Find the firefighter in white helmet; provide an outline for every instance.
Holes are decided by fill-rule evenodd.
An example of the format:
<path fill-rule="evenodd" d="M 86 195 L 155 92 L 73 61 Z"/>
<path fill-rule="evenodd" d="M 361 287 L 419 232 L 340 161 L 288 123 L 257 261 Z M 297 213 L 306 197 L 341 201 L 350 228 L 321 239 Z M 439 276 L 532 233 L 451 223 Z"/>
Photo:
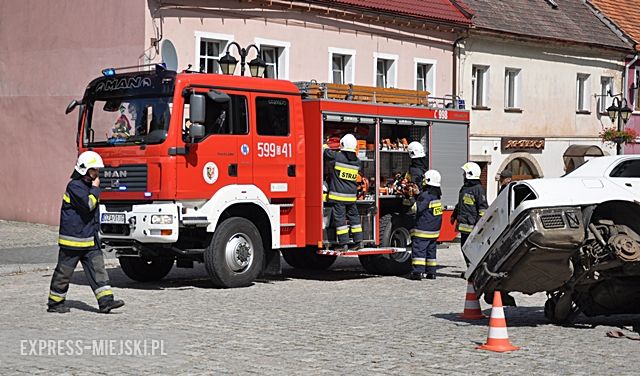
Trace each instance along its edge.
<path fill-rule="evenodd" d="M 351 134 L 347 134 L 340 139 L 340 151 L 331 150 L 325 146 L 324 155 L 325 161 L 330 165 L 331 169 L 327 202 L 331 204 L 333 208 L 333 214 L 336 231 L 336 237 L 339 249 L 346 250 L 349 248 L 349 231 L 351 232 L 353 243 L 352 249 L 357 249 L 361 248 L 363 236 L 361 222 L 356 203 L 357 197 L 357 186 L 356 182 L 358 173 L 361 169 L 361 163 L 356 153 L 357 141 L 355 137 Z"/>
<path fill-rule="evenodd" d="M 460 233 L 461 239 L 461 247 L 463 247 L 469 235 L 472 231 L 475 225 L 484 214 L 488 206 L 485 191 L 480 182 L 481 169 L 479 165 L 473 162 L 467 162 L 462 167 L 464 179 L 464 183 L 459 192 L 459 197 L 457 205 L 455 207 L 450 220 L 452 225 L 457 220 L 457 229 Z M 469 261 L 463 253 L 467 266 L 469 266 Z"/>
<path fill-rule="evenodd" d="M 405 178 L 410 185 L 410 189 L 408 189 L 404 199 L 403 200 L 403 205 L 411 208 L 415 201 L 412 197 L 419 194 L 422 186 L 424 173 L 429 169 L 428 159 L 423 146 L 419 141 L 414 141 L 408 144 L 408 150 L 411 161 L 408 172 L 405 174 Z"/>
<path fill-rule="evenodd" d="M 70 281 L 77 263 L 81 262 L 86 276 L 97 300 L 100 312 L 108 313 L 113 309 L 123 306 L 124 302 L 120 300 L 115 300 L 106 270 L 98 236 L 99 228 L 99 212 L 98 205 L 100 194 L 100 188 L 99 169 L 104 167 L 102 159 L 96 152 L 86 151 L 79 156 L 75 168 L 62 199 L 58 244 L 59 248 L 58 262 L 52 277 L 48 299 L 48 312 L 63 313 L 70 312 L 65 303 Z"/>
<path fill-rule="evenodd" d="M 442 223 L 442 216 L 443 208 L 441 200 L 441 174 L 436 170 L 428 170 L 423 176 L 423 186 L 422 192 L 416 197 L 416 223 L 415 227 L 412 231 L 412 271 L 409 278 L 413 280 L 420 280 L 424 277 L 428 279 L 435 279 L 437 263 L 436 259 L 437 245 L 437 240 L 439 236 Z"/>

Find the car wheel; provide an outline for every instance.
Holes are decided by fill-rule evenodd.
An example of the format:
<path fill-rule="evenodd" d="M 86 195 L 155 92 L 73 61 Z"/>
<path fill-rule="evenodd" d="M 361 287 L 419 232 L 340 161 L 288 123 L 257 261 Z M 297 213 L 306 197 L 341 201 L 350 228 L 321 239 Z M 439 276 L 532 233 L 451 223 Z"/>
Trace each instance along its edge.
<path fill-rule="evenodd" d="M 213 234 L 211 241 L 204 254 L 204 262 L 207 271 L 215 286 L 227 288 L 244 287 L 251 285 L 258 276 L 262 268 L 264 256 L 264 250 L 261 236 L 255 225 L 247 219 L 238 217 L 232 217 L 221 223 Z"/>

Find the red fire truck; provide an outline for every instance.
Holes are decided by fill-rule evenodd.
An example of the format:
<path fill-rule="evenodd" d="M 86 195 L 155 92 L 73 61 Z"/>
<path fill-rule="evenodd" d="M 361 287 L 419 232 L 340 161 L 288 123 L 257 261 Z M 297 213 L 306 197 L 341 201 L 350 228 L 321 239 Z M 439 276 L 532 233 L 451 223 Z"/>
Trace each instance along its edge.
<path fill-rule="evenodd" d="M 303 83 L 269 79 L 170 71 L 158 67 L 154 70 L 127 72 L 109 68 L 89 84 L 82 100 L 71 102 L 66 113 L 79 106 L 77 143 L 80 151 L 93 150 L 102 155 L 105 165 L 100 174 L 102 192 L 100 206 L 102 247 L 116 252 L 124 274 L 137 281 L 161 280 L 174 267 L 193 267 L 194 262 L 203 262 L 215 286 L 238 287 L 250 285 L 260 274 L 280 272 L 280 252 L 287 263 L 296 268 L 320 269 L 329 267 L 338 256 L 358 256 L 367 272 L 379 274 L 402 274 L 410 269 L 410 232 L 413 222 L 398 194 L 398 176 L 407 171 L 410 160 L 405 145 L 412 141 L 420 141 L 428 151 L 431 167 L 442 171 L 445 206 L 454 204 L 462 179 L 459 167 L 467 160 L 469 112 L 460 109 L 427 107 L 427 92 Z M 365 248 L 357 252 L 336 252 L 330 205 L 323 201 L 324 166 L 322 145 L 349 132 L 359 139 L 359 155 L 363 164 L 362 187 L 357 204 L 362 219 Z M 443 229 L 443 240 L 450 240 L 456 234 L 449 228 Z"/>

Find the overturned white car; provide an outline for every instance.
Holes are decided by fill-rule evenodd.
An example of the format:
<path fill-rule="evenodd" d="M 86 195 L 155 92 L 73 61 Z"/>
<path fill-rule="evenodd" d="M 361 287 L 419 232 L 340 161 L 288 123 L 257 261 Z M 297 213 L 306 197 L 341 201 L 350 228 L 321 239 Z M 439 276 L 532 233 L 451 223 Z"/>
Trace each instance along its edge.
<path fill-rule="evenodd" d="M 640 155 L 598 157 L 590 160 L 563 178 L 529 180 L 513 183 L 498 196 L 469 237 L 463 251 L 472 263 L 464 275 L 473 282 L 478 294 L 492 294 L 494 290 L 528 293 L 547 292 L 548 299 L 545 305 L 545 317 L 554 322 L 569 321 L 581 312 L 589 316 L 640 312 Z"/>

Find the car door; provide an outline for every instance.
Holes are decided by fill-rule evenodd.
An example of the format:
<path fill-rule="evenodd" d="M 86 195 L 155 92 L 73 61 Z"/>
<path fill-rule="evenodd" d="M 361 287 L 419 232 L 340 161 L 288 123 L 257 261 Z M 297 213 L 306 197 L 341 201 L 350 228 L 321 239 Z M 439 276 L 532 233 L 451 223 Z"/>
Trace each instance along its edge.
<path fill-rule="evenodd" d="M 613 168 L 609 174 L 609 178 L 616 184 L 625 189 L 633 193 L 636 198 L 640 201 L 640 159 L 626 159 L 621 161 Z"/>

